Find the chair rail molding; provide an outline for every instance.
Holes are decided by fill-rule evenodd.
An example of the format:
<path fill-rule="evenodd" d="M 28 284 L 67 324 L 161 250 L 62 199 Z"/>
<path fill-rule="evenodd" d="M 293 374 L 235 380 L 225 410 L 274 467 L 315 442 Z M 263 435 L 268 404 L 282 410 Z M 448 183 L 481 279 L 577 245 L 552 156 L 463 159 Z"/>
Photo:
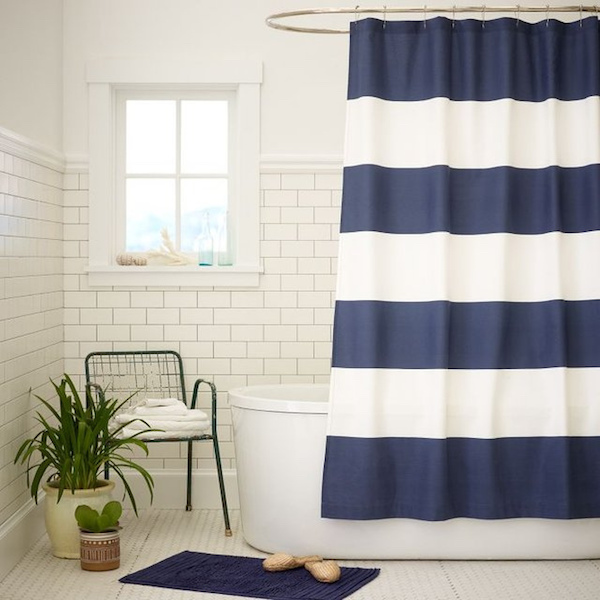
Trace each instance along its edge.
<path fill-rule="evenodd" d="M 19 134 L 8 129 L 0 127 L 0 151 L 5 153 L 31 162 L 50 169 L 64 173 L 67 158 L 60 152 L 25 136 Z"/>

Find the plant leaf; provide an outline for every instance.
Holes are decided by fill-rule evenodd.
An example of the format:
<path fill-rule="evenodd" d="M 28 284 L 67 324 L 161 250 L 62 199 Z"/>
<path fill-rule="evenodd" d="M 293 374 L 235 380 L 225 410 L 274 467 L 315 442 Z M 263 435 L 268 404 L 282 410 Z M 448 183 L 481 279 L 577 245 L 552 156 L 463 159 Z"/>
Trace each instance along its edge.
<path fill-rule="evenodd" d="M 104 507 L 102 512 L 102 516 L 107 516 L 112 523 L 117 523 L 122 515 L 122 506 L 120 502 L 114 500 L 108 502 Z"/>
<path fill-rule="evenodd" d="M 79 505 L 75 511 L 75 517 L 80 528 L 88 531 L 99 532 L 98 526 L 100 514 L 96 510 L 87 505 Z"/>

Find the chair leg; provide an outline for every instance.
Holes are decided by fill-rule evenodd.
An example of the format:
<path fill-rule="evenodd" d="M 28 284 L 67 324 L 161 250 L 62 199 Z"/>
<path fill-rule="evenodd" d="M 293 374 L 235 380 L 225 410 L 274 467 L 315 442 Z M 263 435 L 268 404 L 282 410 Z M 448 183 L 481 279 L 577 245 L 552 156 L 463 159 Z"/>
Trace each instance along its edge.
<path fill-rule="evenodd" d="M 219 447 L 217 436 L 213 434 L 213 443 L 218 477 L 220 489 L 223 512 L 225 527 L 225 536 L 231 536 L 232 534 L 229 517 L 224 480 Z"/>
<path fill-rule="evenodd" d="M 187 442 L 188 447 L 187 460 L 187 470 L 186 493 L 186 511 L 192 511 L 192 470 L 193 448 L 193 444 L 191 440 Z"/>

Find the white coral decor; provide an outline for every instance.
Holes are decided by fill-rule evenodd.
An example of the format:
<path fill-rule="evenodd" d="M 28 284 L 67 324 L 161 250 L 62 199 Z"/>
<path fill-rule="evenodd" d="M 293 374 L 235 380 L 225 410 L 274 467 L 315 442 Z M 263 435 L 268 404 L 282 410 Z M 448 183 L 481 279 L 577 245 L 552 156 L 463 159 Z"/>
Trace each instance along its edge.
<path fill-rule="evenodd" d="M 195 261 L 183 253 L 176 250 L 169 236 L 166 227 L 161 230 L 162 242 L 158 250 L 151 250 L 146 253 L 149 263 L 176 266 L 195 264 Z"/>

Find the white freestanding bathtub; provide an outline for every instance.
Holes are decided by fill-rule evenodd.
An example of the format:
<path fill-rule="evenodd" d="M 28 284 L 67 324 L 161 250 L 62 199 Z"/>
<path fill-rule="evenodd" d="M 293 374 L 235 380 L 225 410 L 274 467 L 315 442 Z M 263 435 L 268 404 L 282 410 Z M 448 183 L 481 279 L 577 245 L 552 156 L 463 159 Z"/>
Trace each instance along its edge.
<path fill-rule="evenodd" d="M 437 522 L 402 519 L 359 521 L 324 519 L 320 517 L 321 483 L 326 434 L 328 385 L 286 385 L 247 386 L 230 391 L 229 396 L 232 411 L 242 526 L 245 540 L 254 547 L 268 553 L 285 552 L 297 555 L 317 554 L 329 558 L 354 559 L 572 559 L 600 557 L 600 519 L 566 520 L 532 519 L 482 520 L 460 518 Z"/>

